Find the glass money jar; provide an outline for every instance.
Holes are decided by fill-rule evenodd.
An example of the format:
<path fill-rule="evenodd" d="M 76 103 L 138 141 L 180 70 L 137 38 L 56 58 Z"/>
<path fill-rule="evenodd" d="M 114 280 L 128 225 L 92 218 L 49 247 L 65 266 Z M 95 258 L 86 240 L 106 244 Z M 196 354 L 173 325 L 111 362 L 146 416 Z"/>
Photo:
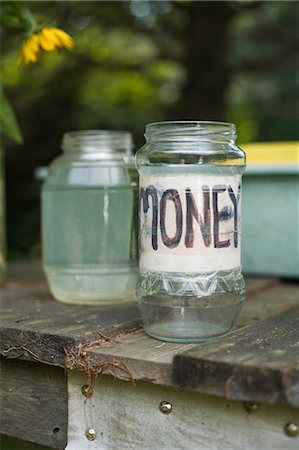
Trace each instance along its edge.
<path fill-rule="evenodd" d="M 80 131 L 67 133 L 63 137 L 63 154 L 53 161 L 49 168 L 49 173 L 42 190 L 42 231 L 43 263 L 50 290 L 56 299 L 67 303 L 90 304 L 102 304 L 129 300 L 133 299 L 137 272 L 136 251 L 136 240 L 134 227 L 134 210 L 135 188 L 129 173 L 130 168 L 125 160 L 131 160 L 132 139 L 130 133 L 119 131 Z"/>
<path fill-rule="evenodd" d="M 177 342 L 199 342 L 227 332 L 234 328 L 245 297 L 245 287 L 240 265 L 241 177 L 245 167 L 245 153 L 235 145 L 236 131 L 234 124 L 215 122 L 199 122 L 183 121 L 154 123 L 146 126 L 146 143 L 136 154 L 136 165 L 139 172 L 140 196 L 139 214 L 140 218 L 139 244 L 140 248 L 140 266 L 136 292 L 145 330 L 150 335 L 161 340 Z"/>

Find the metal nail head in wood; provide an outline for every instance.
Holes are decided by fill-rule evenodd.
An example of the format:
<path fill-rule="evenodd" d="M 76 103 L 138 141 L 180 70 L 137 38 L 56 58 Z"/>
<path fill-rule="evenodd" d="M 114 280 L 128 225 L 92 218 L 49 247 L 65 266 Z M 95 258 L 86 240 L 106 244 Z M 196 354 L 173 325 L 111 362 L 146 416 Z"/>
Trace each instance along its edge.
<path fill-rule="evenodd" d="M 92 441 L 96 439 L 96 433 L 94 429 L 92 428 L 91 428 L 87 430 L 85 434 L 86 438 L 90 441 Z"/>
<path fill-rule="evenodd" d="M 289 422 L 284 426 L 284 430 L 287 436 L 291 437 L 295 437 L 298 436 L 299 432 L 299 428 L 298 424 L 297 424 L 293 422 Z"/>
<path fill-rule="evenodd" d="M 86 384 L 82 386 L 81 390 L 82 394 L 86 397 L 90 397 L 92 392 L 91 391 L 90 386 L 89 386 Z"/>
<path fill-rule="evenodd" d="M 166 401 L 162 401 L 159 406 L 160 411 L 164 414 L 170 414 L 172 410 L 172 404 L 170 402 Z"/>

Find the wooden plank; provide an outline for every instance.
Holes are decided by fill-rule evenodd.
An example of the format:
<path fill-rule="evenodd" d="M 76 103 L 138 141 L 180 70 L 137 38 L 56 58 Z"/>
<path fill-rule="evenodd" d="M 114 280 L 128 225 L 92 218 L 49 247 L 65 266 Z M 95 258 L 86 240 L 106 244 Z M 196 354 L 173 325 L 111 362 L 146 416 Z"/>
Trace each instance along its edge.
<path fill-rule="evenodd" d="M 2 303 L 2 323 L 0 327 L 1 342 L 0 347 L 2 354 L 8 358 L 16 358 L 39 361 L 43 363 L 65 367 L 65 348 L 68 356 L 67 364 L 69 368 L 84 370 L 89 374 L 89 380 L 99 373 L 107 373 L 122 379 L 133 380 L 149 380 L 157 384 L 171 385 L 174 381 L 172 377 L 172 361 L 176 355 L 197 347 L 197 345 L 163 343 L 150 338 L 140 329 L 132 333 L 131 330 L 140 326 L 139 314 L 135 305 L 121 305 L 113 307 L 102 307 L 67 305 L 54 301 L 50 295 L 41 271 L 40 264 L 17 264 L 11 266 L 11 276 L 4 289 L 0 290 Z M 294 284 L 281 282 L 275 279 L 251 278 L 247 281 L 248 299 L 241 314 L 240 325 L 257 323 L 260 319 L 290 308 L 299 301 Z M 219 358 L 221 372 L 221 355 L 217 354 L 216 342 L 225 343 L 228 337 L 225 336 L 202 345 L 203 349 L 215 348 L 215 359 Z M 242 339 L 242 328 L 234 333 Z M 258 347 L 254 350 L 261 355 L 263 351 Z M 252 340 L 255 335 L 255 327 L 252 327 Z M 115 336 L 116 340 L 105 337 L 105 335 Z M 248 351 L 245 342 L 243 352 Z M 254 399 L 256 394 L 249 394 Z M 236 360 L 236 368 L 240 361 Z"/>
<path fill-rule="evenodd" d="M 287 403 L 299 408 L 299 375 L 298 352 L 299 307 L 288 309 L 288 310 L 252 325 L 243 328 L 224 336 L 193 348 L 174 357 L 172 377 L 174 384 L 182 388 L 196 389 L 206 393 L 224 396 L 236 400 L 251 400 L 263 403 Z"/>
<path fill-rule="evenodd" d="M 1 363 L 1 383 L 0 387 L 1 407 L 1 433 L 13 437 L 57 449 L 64 449 L 66 445 L 68 408 L 67 403 L 67 390 L 66 377 L 63 369 L 53 367 L 49 367 L 39 364 L 2 358 Z"/>
<path fill-rule="evenodd" d="M 298 412 L 292 408 L 284 405 L 264 405 L 250 414 L 244 408 L 243 403 L 230 401 L 217 397 L 141 382 L 135 383 L 127 383 L 108 377 L 101 376 L 95 381 L 93 396 L 87 400 L 82 394 L 81 388 L 85 380 L 81 374 L 73 372 L 68 375 L 69 403 L 69 428 L 67 450 L 88 450 L 92 449 L 103 450 L 119 449 L 124 450 L 151 450 L 155 449 L 172 450 L 254 450 L 298 450 L 298 438 L 290 438 L 284 432 L 285 423 L 298 421 Z M 161 401 L 167 401 L 173 406 L 170 414 L 162 414 L 159 408 Z M 89 442 L 84 435 L 90 427 L 96 431 L 95 441 Z"/>
<path fill-rule="evenodd" d="M 68 305 L 55 301 L 50 294 L 39 265 L 12 265 L 12 272 L 7 282 L 0 292 L 1 302 L 0 350 L 2 355 L 30 360 L 38 360 L 63 367 L 65 358 L 64 348 L 69 349 L 96 338 L 98 330 L 106 334 L 114 334 L 133 329 L 140 326 L 140 320 L 139 313 L 135 304 L 131 303 L 112 306 L 86 306 Z"/>
<path fill-rule="evenodd" d="M 262 278 L 250 278 L 246 280 L 246 287 L 247 291 L 246 300 L 238 321 L 238 327 L 242 327 L 249 324 L 282 312 L 295 306 L 299 306 L 299 286 L 298 282 L 287 282 L 273 278 L 272 279 Z"/>
<path fill-rule="evenodd" d="M 173 385 L 172 375 L 172 361 L 174 356 L 187 350 L 197 347 L 197 344 L 184 344 L 164 343 L 154 340 L 145 334 L 143 330 L 139 330 L 135 332 L 117 337 L 117 342 L 111 341 L 108 348 L 105 347 L 96 349 L 89 349 L 84 359 L 84 365 L 93 369 L 95 373 L 111 373 L 119 379 L 125 379 L 144 380 L 149 379 L 154 383 L 168 385 Z M 256 323 L 256 321 L 273 314 L 276 308 L 290 308 L 298 302 L 298 298 L 294 295 L 294 286 L 291 284 L 281 286 L 280 280 L 270 279 L 251 278 L 249 282 L 248 290 L 250 294 L 249 306 L 245 306 L 246 312 L 241 314 L 241 322 L 250 323 Z M 265 296 L 267 296 L 267 301 L 270 305 L 272 300 L 278 287 L 283 303 L 283 307 L 278 301 L 274 301 L 273 311 L 269 306 L 263 304 Z M 291 295 L 294 302 L 286 301 L 287 297 L 291 300 Z M 258 312 L 259 305 L 261 305 L 260 310 Z M 124 369 L 128 368 L 129 372 Z"/>
<path fill-rule="evenodd" d="M 173 357 L 178 353 L 197 346 L 194 344 L 185 344 L 163 343 L 150 337 L 142 330 L 137 330 L 136 332 L 124 335 L 118 336 L 116 341 L 112 341 L 108 342 L 108 348 L 104 345 L 102 348 L 88 349 L 83 359 L 79 358 L 78 363 L 90 369 L 96 374 L 100 373 L 109 374 L 116 378 L 124 380 L 133 381 L 141 380 L 146 381 L 150 381 L 156 384 L 171 385 L 172 381 L 171 377 L 172 363 Z M 76 364 L 73 368 L 79 368 Z M 69 367 L 73 366 L 70 363 Z"/>
<path fill-rule="evenodd" d="M 86 371 L 90 370 L 92 374 L 110 374 L 116 378 L 130 381 L 147 380 L 155 384 L 169 385 L 177 385 L 184 388 L 197 389 L 202 392 L 225 396 L 232 399 L 258 401 L 265 403 L 279 403 L 285 401 L 298 407 L 299 402 L 297 381 L 298 371 L 295 365 L 298 354 L 296 328 L 297 324 L 292 322 L 297 320 L 296 311 L 292 310 L 269 320 L 271 322 L 261 321 L 258 325 L 252 325 L 198 346 L 198 344 L 184 344 L 164 343 L 154 340 L 145 334 L 143 330 L 139 330 L 133 333 L 119 336 L 116 341 L 112 341 L 102 348 L 88 349 L 84 357 L 77 360 L 78 364 L 75 368 L 85 367 Z M 193 352 L 199 351 L 202 358 L 202 366 L 189 361 L 189 355 L 193 356 Z M 248 372 L 248 383 L 251 383 L 251 371 L 256 378 L 249 387 L 243 386 Z M 213 378 L 209 381 L 210 370 Z M 242 390 L 237 387 L 240 382 Z M 282 388 L 282 379 L 284 383 Z"/>

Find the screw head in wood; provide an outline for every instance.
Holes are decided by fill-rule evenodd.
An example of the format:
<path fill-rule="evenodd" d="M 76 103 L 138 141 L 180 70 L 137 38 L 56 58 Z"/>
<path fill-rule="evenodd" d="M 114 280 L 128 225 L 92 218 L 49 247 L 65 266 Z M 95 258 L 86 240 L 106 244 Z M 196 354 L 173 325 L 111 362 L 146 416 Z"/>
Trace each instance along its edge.
<path fill-rule="evenodd" d="M 255 402 L 245 401 L 243 405 L 245 410 L 249 413 L 256 411 L 258 408 L 259 410 L 260 405 L 259 404 Z"/>
<path fill-rule="evenodd" d="M 162 412 L 164 414 L 170 414 L 172 410 L 172 404 L 170 402 L 166 401 L 162 401 L 159 406 L 160 412 Z"/>
<path fill-rule="evenodd" d="M 299 432 L 299 428 L 298 424 L 297 424 L 293 422 L 289 422 L 284 426 L 284 430 L 287 436 L 291 437 L 295 437 L 298 436 Z"/>
<path fill-rule="evenodd" d="M 88 385 L 86 384 L 82 386 L 81 391 L 84 396 L 88 398 L 91 397 L 92 393 L 92 388 Z"/>
<path fill-rule="evenodd" d="M 91 429 L 88 429 L 85 433 L 86 438 L 90 441 L 92 441 L 96 439 L 96 433 L 94 429 L 93 428 L 89 428 Z"/>

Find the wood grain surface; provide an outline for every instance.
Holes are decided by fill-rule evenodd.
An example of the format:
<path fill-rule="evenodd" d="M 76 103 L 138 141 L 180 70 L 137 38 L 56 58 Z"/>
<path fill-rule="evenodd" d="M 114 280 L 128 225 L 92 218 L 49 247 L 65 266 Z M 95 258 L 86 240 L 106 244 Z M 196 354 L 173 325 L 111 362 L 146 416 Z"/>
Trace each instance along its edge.
<path fill-rule="evenodd" d="M 49 293 L 39 263 L 18 263 L 10 266 L 8 282 L 0 291 L 1 299 L 1 354 L 7 358 L 15 358 L 86 371 L 90 379 L 102 373 L 126 380 L 146 380 L 157 384 L 174 385 L 238 399 L 254 400 L 271 403 L 287 402 L 294 405 L 298 404 L 296 385 L 297 375 L 296 362 L 299 358 L 296 350 L 297 334 L 291 327 L 297 314 L 293 308 L 299 305 L 298 284 L 271 278 L 251 278 L 247 280 L 247 300 L 241 314 L 237 331 L 200 345 L 163 343 L 146 335 L 142 329 L 136 305 L 123 305 L 108 307 L 65 305 L 54 300 Z M 260 374 L 251 384 L 251 375 L 244 381 L 245 374 Z M 273 336 L 270 332 L 276 326 L 279 330 Z M 202 354 L 207 360 L 207 366 L 200 360 Z M 283 335 L 282 328 L 290 331 Z"/>
<path fill-rule="evenodd" d="M 79 372 L 69 373 L 69 417 L 68 450 L 155 450 L 159 449 L 168 450 L 298 450 L 298 437 L 291 438 L 284 433 L 284 424 L 298 421 L 298 411 L 286 405 L 263 405 L 249 414 L 242 402 L 237 402 L 217 397 L 170 387 L 154 385 L 150 383 L 138 382 L 134 384 L 116 380 L 111 377 L 101 377 L 95 381 L 93 396 L 87 400 L 82 396 L 81 389 L 84 379 Z M 168 414 L 162 414 L 159 408 L 161 401 L 169 402 L 173 410 Z M 93 427 L 96 437 L 92 443 L 85 438 L 85 430 Z"/>
<path fill-rule="evenodd" d="M 203 392 L 223 396 L 237 400 L 246 400 L 250 399 L 263 403 L 288 403 L 293 406 L 299 407 L 299 342 L 298 338 L 299 322 L 299 307 L 295 307 L 252 325 L 248 326 L 209 342 L 194 347 L 175 356 L 173 361 L 172 372 L 172 378 L 175 385 L 182 388 L 197 389 Z"/>
<path fill-rule="evenodd" d="M 54 300 L 48 289 L 39 263 L 31 264 L 16 264 L 9 267 L 8 280 L 0 292 L 1 303 L 0 350 L 3 356 L 32 360 L 38 360 L 62 367 L 65 365 L 65 351 L 82 343 L 94 340 L 97 336 L 97 330 L 107 334 L 114 334 L 132 329 L 141 326 L 140 318 L 136 305 L 132 303 L 115 306 L 81 306 L 64 304 Z"/>
<path fill-rule="evenodd" d="M 66 376 L 63 370 L 59 368 L 29 362 L 14 360 L 7 360 L 1 357 L 1 383 L 0 387 L 1 399 L 1 433 L 13 437 L 38 444 L 57 449 L 64 449 L 66 445 L 68 409 L 67 402 L 67 393 Z"/>

